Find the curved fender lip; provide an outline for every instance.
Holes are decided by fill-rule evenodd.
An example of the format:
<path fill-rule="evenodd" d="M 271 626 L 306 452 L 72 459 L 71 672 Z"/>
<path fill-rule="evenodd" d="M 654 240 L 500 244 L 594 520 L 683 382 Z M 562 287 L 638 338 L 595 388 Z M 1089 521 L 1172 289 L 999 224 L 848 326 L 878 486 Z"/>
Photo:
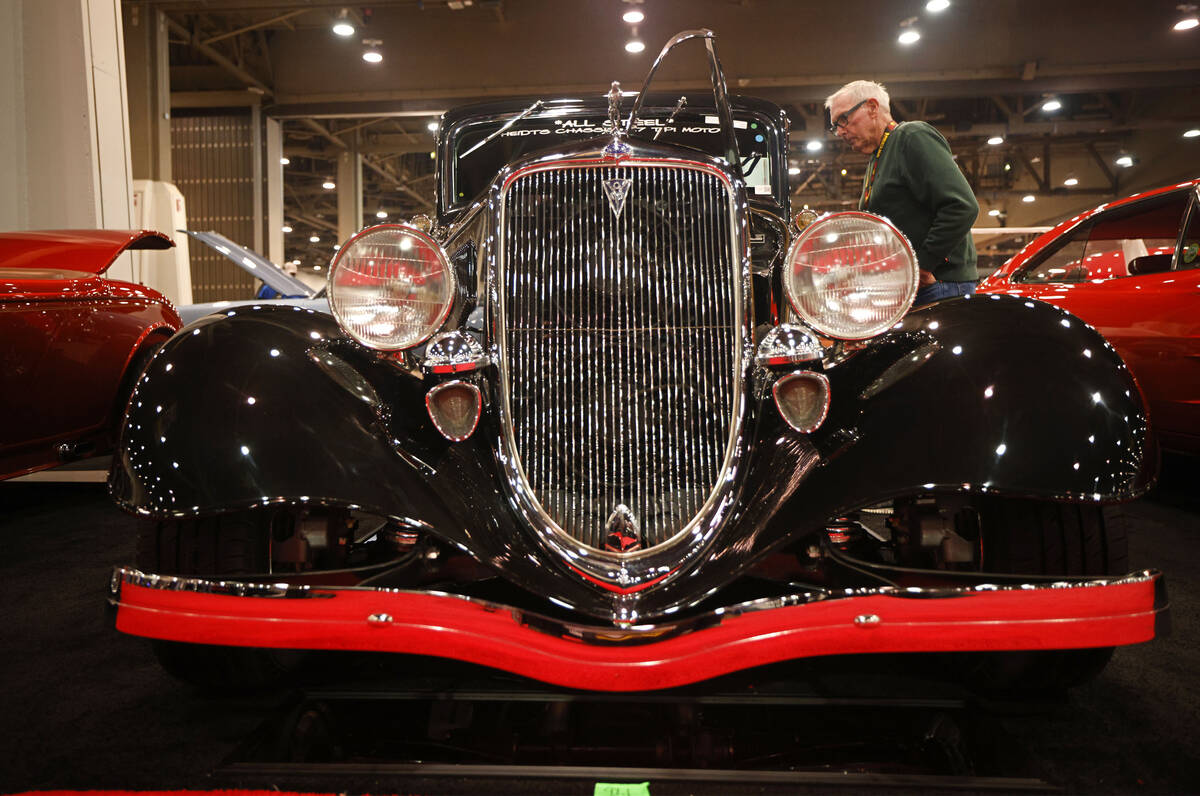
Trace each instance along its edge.
<path fill-rule="evenodd" d="M 604 691 L 638 691 L 679 686 L 778 661 L 822 655 L 903 652 L 1063 649 L 1131 644 L 1152 640 L 1168 608 L 1161 573 L 1148 570 L 1108 579 L 1071 578 L 1055 582 L 933 590 L 880 588 L 816 594 L 806 593 L 726 607 L 684 620 L 625 627 L 568 624 L 510 607 L 444 593 L 380 589 L 290 587 L 150 575 L 118 567 L 110 585 L 110 602 L 117 606 L 116 628 L 122 632 L 165 640 L 239 646 L 429 654 L 485 665 L 561 686 Z"/>

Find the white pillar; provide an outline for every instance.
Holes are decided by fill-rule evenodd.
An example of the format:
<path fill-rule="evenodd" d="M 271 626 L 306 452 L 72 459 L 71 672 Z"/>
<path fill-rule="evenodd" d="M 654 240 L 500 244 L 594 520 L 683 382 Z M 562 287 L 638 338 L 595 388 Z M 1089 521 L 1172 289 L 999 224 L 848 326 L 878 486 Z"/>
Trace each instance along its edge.
<path fill-rule="evenodd" d="M 363 200 L 361 156 L 356 148 L 340 153 L 338 157 L 337 191 L 338 207 L 338 245 L 343 244 L 363 227 Z"/>
<path fill-rule="evenodd" d="M 283 154 L 282 124 L 273 118 L 265 118 L 266 155 L 267 233 L 267 258 L 282 267 L 285 258 L 284 235 L 282 228 L 284 222 L 283 207 L 283 167 L 280 161 Z"/>
<path fill-rule="evenodd" d="M 120 0 L 15 0 L 0 5 L 0 106 L 5 108 L 0 154 L 0 229 L 91 228 L 128 229 L 131 219 L 131 168 Z M 118 267 L 115 277 L 128 278 L 132 273 L 121 273 Z"/>

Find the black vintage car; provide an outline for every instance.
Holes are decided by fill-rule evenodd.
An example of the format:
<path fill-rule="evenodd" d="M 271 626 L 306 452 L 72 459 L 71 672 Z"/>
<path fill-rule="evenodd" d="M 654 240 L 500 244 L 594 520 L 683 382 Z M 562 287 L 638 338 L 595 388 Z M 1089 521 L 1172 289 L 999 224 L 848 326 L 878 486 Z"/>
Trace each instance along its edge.
<path fill-rule="evenodd" d="M 1095 670 L 1114 646 L 1152 639 L 1167 607 L 1159 573 L 1128 570 L 1124 531 L 1105 508 L 1146 491 L 1156 462 L 1138 389 L 1114 349 L 1078 319 L 1045 303 L 999 296 L 953 299 L 910 313 L 918 275 L 911 246 L 886 220 L 856 212 L 827 215 L 799 230 L 789 211 L 786 116 L 767 102 L 728 96 L 709 31 L 686 31 L 662 50 L 693 38 L 705 43 L 713 79 L 712 96 L 608 95 L 473 106 L 446 113 L 439 136 L 437 218 L 368 228 L 341 247 L 329 274 L 330 315 L 294 307 L 237 308 L 193 322 L 161 349 L 136 387 L 109 482 L 116 502 L 145 519 L 138 561 L 113 573 L 117 629 L 151 638 L 169 670 L 195 682 L 269 679 L 281 649 L 339 649 L 410 653 L 469 661 L 568 687 L 628 691 L 675 686 L 777 661 L 829 654 L 918 651 L 1019 651 L 1016 682 L 1065 682 Z"/>

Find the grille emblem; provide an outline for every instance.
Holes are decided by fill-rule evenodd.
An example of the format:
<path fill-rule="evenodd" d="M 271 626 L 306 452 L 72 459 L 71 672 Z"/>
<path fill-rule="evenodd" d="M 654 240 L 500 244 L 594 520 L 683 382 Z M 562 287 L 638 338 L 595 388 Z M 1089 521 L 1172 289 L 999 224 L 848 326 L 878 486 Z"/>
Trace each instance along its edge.
<path fill-rule="evenodd" d="M 637 549 L 641 546 L 639 524 L 632 511 L 625 504 L 618 504 L 606 522 L 606 535 L 605 549 L 614 552 L 630 552 Z"/>
<path fill-rule="evenodd" d="M 613 213 L 619 218 L 623 210 L 628 193 L 633 180 L 628 178 L 611 178 L 603 181 L 603 187 Z"/>

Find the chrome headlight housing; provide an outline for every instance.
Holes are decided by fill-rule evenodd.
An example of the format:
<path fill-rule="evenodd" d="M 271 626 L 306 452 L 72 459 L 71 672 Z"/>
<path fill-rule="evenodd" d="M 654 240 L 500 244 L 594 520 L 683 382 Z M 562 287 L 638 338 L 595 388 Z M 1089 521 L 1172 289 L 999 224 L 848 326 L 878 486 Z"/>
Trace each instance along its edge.
<path fill-rule="evenodd" d="M 405 225 L 381 225 L 361 231 L 341 248 L 331 263 L 327 290 L 332 313 L 342 328 L 358 341 L 371 348 L 391 351 L 411 348 L 430 338 L 444 322 L 452 306 L 456 285 L 448 259 L 438 243 L 422 231 Z"/>
<path fill-rule="evenodd" d="M 783 278 L 785 294 L 791 306 L 804 322 L 828 337 L 846 340 L 860 340 L 876 336 L 896 323 L 910 308 L 917 291 L 919 270 L 915 253 L 904 235 L 887 220 L 868 213 L 849 211 L 825 216 L 806 227 L 789 248 Z"/>

